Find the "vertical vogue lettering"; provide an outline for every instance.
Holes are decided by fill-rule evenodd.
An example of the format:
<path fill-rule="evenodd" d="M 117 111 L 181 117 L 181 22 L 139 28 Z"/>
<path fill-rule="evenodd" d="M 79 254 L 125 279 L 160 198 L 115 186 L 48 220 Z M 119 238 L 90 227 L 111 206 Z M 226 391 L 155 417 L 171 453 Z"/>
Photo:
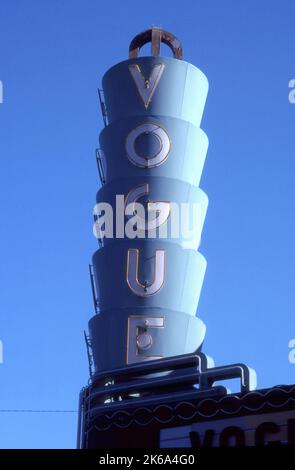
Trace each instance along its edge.
<path fill-rule="evenodd" d="M 147 109 L 151 101 L 153 95 L 156 89 L 165 67 L 164 64 L 155 64 L 152 68 L 152 70 L 148 79 L 145 78 L 138 64 L 129 64 L 129 70 L 134 81 L 138 92 L 141 98 L 146 109 Z"/>
<path fill-rule="evenodd" d="M 154 277 L 152 283 L 145 280 L 141 283 L 138 277 L 139 251 L 138 249 L 128 249 L 127 258 L 127 270 L 126 277 L 127 283 L 132 292 L 136 295 L 142 297 L 147 297 L 155 294 L 163 287 L 165 275 L 165 250 L 155 250 L 155 255 L 153 256 L 154 266 Z"/>
<path fill-rule="evenodd" d="M 126 139 L 126 151 L 129 161 L 134 165 L 140 168 L 147 169 L 155 167 L 164 163 L 168 156 L 171 146 L 169 135 L 161 126 L 151 123 L 144 123 L 130 131 Z M 127 364 L 148 360 L 161 358 L 161 356 L 153 356 L 145 354 L 153 345 L 153 337 L 146 329 L 151 328 L 164 328 L 164 318 L 151 318 L 130 316 L 128 320 L 127 349 L 127 355 L 126 360 Z M 138 272 L 139 254 L 139 249 L 128 249 L 127 256 L 127 264 L 126 281 L 131 291 L 136 295 L 142 297 L 147 297 L 158 293 L 163 286 L 165 275 L 165 250 L 156 250 L 153 257 L 154 269 L 154 276 L 151 282 L 146 280 L 140 281 Z M 148 183 L 144 183 L 130 190 L 126 197 L 125 202 L 126 215 L 130 217 L 137 216 L 139 230 L 150 231 L 154 230 L 166 222 L 170 214 L 170 202 L 147 202 L 147 208 L 149 216 L 147 221 L 138 214 L 137 201 L 142 197 L 148 195 L 149 191 Z M 154 64 L 148 80 L 144 77 L 140 68 L 137 64 L 130 64 L 129 70 L 134 81 L 138 92 L 147 110 L 164 70 L 164 64 Z M 156 143 L 157 147 L 153 154 L 140 155 L 136 148 L 137 141 L 143 138 L 148 148 L 152 138 Z M 152 219 L 150 215 L 153 210 L 155 215 Z"/>
<path fill-rule="evenodd" d="M 168 134 L 166 130 L 160 126 L 152 123 L 146 123 L 141 125 L 130 131 L 127 137 L 126 142 L 126 150 L 128 159 L 136 166 L 142 168 L 152 168 L 161 165 L 167 158 L 170 151 L 171 145 L 170 139 Z M 145 155 L 143 156 L 139 155 L 136 149 L 136 142 L 142 135 L 145 139 L 149 139 L 154 136 L 158 142 L 158 148 L 154 154 L 155 155 Z"/>

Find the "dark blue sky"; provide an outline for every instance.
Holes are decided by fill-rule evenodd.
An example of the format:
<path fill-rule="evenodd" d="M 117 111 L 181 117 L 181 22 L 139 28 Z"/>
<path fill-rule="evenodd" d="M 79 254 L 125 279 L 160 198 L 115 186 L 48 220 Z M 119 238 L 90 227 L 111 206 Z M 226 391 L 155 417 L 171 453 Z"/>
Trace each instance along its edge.
<path fill-rule="evenodd" d="M 94 154 L 102 124 L 96 92 L 104 72 L 113 64 L 127 58 L 128 44 L 135 34 L 153 25 L 159 25 L 177 35 L 183 43 L 185 59 L 200 68 L 208 76 L 210 87 L 202 125 L 210 142 L 201 184 L 210 199 L 200 251 L 205 255 L 208 265 L 198 312 L 208 328 L 203 351 L 214 357 L 217 365 L 235 362 L 246 362 L 257 370 L 259 388 L 295 381 L 295 365 L 288 362 L 288 341 L 295 336 L 295 301 L 294 272 L 295 268 L 294 221 L 295 180 L 294 144 L 295 105 L 288 102 L 288 82 L 295 77 L 294 0 L 231 0 L 124 2 L 89 0 L 2 0 L 0 7 L 0 76 L 4 89 L 4 103 L 0 105 L 0 238 L 0 337 L 4 346 L 4 363 L 0 365 L 0 409 L 23 409 L 76 410 L 79 388 L 87 383 L 88 371 L 83 332 L 93 311 L 87 270 L 90 258 L 97 245 L 92 233 L 92 213 L 98 182 Z M 76 413 L 4 413 L 0 412 L 0 447 L 75 447 Z"/>

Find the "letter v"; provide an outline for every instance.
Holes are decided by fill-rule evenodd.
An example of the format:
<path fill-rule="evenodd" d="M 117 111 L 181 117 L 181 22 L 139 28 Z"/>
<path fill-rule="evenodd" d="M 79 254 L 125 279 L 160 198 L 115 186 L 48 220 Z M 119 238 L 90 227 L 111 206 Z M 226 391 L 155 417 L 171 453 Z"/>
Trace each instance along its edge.
<path fill-rule="evenodd" d="M 154 64 L 152 70 L 148 79 L 144 77 L 140 68 L 138 64 L 129 64 L 129 70 L 134 80 L 137 89 L 139 94 L 143 101 L 145 108 L 147 109 L 151 101 L 153 95 L 163 72 L 165 65 L 163 64 Z"/>

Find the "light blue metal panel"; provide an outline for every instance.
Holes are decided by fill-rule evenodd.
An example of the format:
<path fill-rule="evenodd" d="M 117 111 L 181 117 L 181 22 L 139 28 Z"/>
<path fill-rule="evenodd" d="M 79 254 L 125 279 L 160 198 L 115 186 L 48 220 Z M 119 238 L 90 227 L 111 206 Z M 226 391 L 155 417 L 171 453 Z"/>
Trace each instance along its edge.
<path fill-rule="evenodd" d="M 116 240 L 116 243 L 104 247 L 95 252 L 93 259 L 93 264 L 99 297 L 99 306 L 100 310 L 140 307 L 155 307 L 181 311 L 189 315 L 195 316 L 206 268 L 206 260 L 200 253 L 189 249 L 184 250 L 176 244 L 155 240 Z M 153 295 L 146 295 L 142 292 L 137 296 L 127 283 L 127 276 L 128 265 L 127 260 L 129 249 L 135 249 L 139 250 L 138 271 L 138 279 L 140 283 L 149 285 L 153 283 L 155 276 L 155 250 L 165 250 L 165 270 L 163 286 Z"/>
<path fill-rule="evenodd" d="M 176 117 L 188 121 L 198 127 L 200 124 L 205 104 L 208 91 L 208 81 L 206 77 L 198 68 L 184 61 L 168 57 L 156 57 L 150 56 L 127 60 L 117 64 L 107 71 L 103 78 L 103 88 L 105 96 L 108 118 L 110 122 L 130 116 L 148 116 L 152 115 Z M 138 92 L 129 67 L 132 64 L 137 64 L 139 67 L 144 78 L 149 79 L 153 66 L 160 64 L 164 65 L 163 73 L 156 87 L 149 106 L 147 109 L 143 106 L 142 100 Z"/>
<path fill-rule="evenodd" d="M 142 176 L 144 173 L 152 176 L 163 176 L 181 180 L 197 186 L 199 185 L 208 147 L 208 139 L 204 131 L 186 121 L 165 116 L 148 116 L 144 117 L 136 116 L 117 121 L 103 129 L 100 135 L 100 146 L 104 153 L 105 159 L 106 178 L 107 182 L 130 176 Z M 141 168 L 133 164 L 127 157 L 126 144 L 126 140 L 129 133 L 144 123 L 153 123 L 162 127 L 166 130 L 171 142 L 171 146 L 170 151 L 165 161 L 161 164 L 152 168 L 146 169 Z M 142 155 L 150 155 L 154 153 L 154 140 L 151 135 L 148 135 L 137 152 Z"/>
<path fill-rule="evenodd" d="M 104 312 L 91 318 L 89 322 L 89 331 L 92 344 L 93 356 L 95 368 L 97 372 L 114 368 L 124 367 L 128 364 L 160 357 L 167 357 L 194 352 L 200 349 L 203 342 L 205 334 L 205 326 L 201 320 L 179 311 L 144 307 L 131 309 L 109 310 Z M 140 324 L 142 318 L 153 319 L 163 318 L 163 327 L 157 328 L 147 328 L 147 334 L 152 338 L 151 345 L 148 349 L 140 351 L 136 346 L 136 336 L 132 336 L 132 326 L 130 329 L 130 318 L 135 324 Z"/>

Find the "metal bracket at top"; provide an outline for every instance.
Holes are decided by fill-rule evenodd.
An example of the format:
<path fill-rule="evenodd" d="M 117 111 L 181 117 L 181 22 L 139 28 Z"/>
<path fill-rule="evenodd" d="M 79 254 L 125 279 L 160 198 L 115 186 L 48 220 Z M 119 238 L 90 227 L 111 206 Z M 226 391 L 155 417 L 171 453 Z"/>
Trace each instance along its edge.
<path fill-rule="evenodd" d="M 173 53 L 173 57 L 177 59 L 182 59 L 183 52 L 181 43 L 173 34 L 158 27 L 154 27 L 141 33 L 134 37 L 130 44 L 129 49 L 129 59 L 138 57 L 139 52 L 142 46 L 147 43 L 151 42 L 151 55 L 156 56 L 160 56 L 160 49 L 161 43 L 166 44 L 171 49 Z"/>

